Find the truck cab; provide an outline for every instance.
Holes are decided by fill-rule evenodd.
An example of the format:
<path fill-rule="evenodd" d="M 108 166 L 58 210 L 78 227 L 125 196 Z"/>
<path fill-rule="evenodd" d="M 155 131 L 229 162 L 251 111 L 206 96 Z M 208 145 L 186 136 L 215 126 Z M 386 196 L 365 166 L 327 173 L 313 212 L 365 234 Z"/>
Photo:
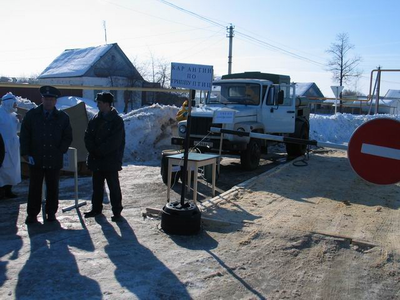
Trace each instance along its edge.
<path fill-rule="evenodd" d="M 220 144 L 220 134 L 210 134 L 210 127 L 218 127 L 236 131 L 276 134 L 308 139 L 309 133 L 309 110 L 307 105 L 301 103 L 300 98 L 296 98 L 295 85 L 290 83 L 290 76 L 255 72 L 247 72 L 227 75 L 223 76 L 221 80 L 214 81 L 211 90 L 206 99 L 204 105 L 192 109 L 191 118 L 190 145 L 199 148 L 204 151 L 218 151 Z M 248 170 L 256 169 L 259 163 L 262 148 L 267 149 L 267 141 L 235 135 L 224 135 L 222 149 L 223 151 L 240 155 L 242 166 Z M 234 112 L 234 119 L 232 123 L 226 124 L 219 124 L 213 123 L 213 118 L 216 111 L 226 109 Z M 304 146 L 287 143 L 286 148 L 289 156 L 298 156 L 303 154 L 306 150 Z M 178 123 L 180 139 L 184 138 L 186 134 L 186 120 Z M 179 138 L 172 138 L 172 144 L 180 144 Z"/>

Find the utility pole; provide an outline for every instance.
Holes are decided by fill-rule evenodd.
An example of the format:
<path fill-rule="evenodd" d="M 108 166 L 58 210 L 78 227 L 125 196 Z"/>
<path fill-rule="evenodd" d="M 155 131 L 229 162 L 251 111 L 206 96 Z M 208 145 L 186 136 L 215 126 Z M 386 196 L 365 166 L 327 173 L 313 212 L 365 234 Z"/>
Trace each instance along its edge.
<path fill-rule="evenodd" d="M 107 37 L 106 26 L 106 22 L 104 19 L 103 24 L 103 25 L 105 36 L 105 44 L 107 44 Z"/>
<path fill-rule="evenodd" d="M 229 39 L 229 46 L 228 63 L 228 74 L 231 74 L 232 72 L 232 49 L 234 33 L 233 34 L 234 27 L 231 23 L 230 26 L 226 28 L 227 30 L 227 36 Z"/>

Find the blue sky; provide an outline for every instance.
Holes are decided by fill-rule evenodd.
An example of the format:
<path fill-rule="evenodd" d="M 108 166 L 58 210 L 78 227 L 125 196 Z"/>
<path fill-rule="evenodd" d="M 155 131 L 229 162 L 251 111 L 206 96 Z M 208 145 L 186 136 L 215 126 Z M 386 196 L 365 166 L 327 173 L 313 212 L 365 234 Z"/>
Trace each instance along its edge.
<path fill-rule="evenodd" d="M 227 74 L 228 41 L 225 27 L 232 23 L 235 27 L 235 35 L 233 43 L 233 72 L 259 71 L 289 75 L 295 82 L 316 82 L 326 96 L 333 96 L 329 85 L 336 85 L 324 65 L 329 57 L 326 51 L 338 33 L 346 32 L 355 48 L 353 53 L 361 56 L 363 60 L 359 68 L 363 70 L 363 76 L 358 82 L 344 88 L 356 89 L 368 94 L 370 71 L 378 66 L 388 69 L 400 69 L 400 44 L 399 23 L 400 1 L 392 0 L 371 1 L 367 0 L 283 0 L 277 1 L 263 0 L 190 0 L 169 0 L 175 5 L 206 18 L 210 22 L 156 0 L 72 0 L 68 1 L 48 0 L 18 0 L 8 1 L 2 0 L 0 4 L 2 36 L 0 51 L 0 76 L 29 76 L 39 74 L 56 57 L 66 49 L 96 46 L 105 43 L 103 21 L 106 21 L 108 43 L 117 42 L 130 59 L 140 64 L 153 58 L 167 63 L 176 62 L 213 65 L 216 75 Z M 383 74 L 382 95 L 389 89 L 400 89 L 400 73 Z M 296 58 L 286 52 L 301 56 Z"/>

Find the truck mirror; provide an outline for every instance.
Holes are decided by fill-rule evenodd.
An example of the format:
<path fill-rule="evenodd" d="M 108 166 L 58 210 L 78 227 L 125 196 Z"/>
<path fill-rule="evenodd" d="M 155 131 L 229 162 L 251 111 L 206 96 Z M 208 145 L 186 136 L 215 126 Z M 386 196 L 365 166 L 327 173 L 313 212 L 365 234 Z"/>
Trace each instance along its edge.
<path fill-rule="evenodd" d="M 277 105 L 282 105 L 284 102 L 284 91 L 282 90 L 281 89 L 278 93 L 278 100 Z"/>

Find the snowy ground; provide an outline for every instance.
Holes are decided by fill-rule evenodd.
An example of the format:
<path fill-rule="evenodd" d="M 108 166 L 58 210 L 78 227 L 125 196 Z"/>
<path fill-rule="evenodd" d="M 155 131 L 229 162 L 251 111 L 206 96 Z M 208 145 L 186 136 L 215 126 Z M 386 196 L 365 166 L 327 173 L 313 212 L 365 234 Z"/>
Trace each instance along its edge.
<path fill-rule="evenodd" d="M 121 223 L 110 222 L 111 211 L 109 204 L 105 205 L 104 216 L 87 220 L 83 219 L 81 213 L 90 207 L 58 214 L 58 222 L 39 224 L 28 227 L 23 223 L 26 215 L 27 180 L 14 190 L 20 195 L 19 199 L 0 201 L 0 299 L 268 299 L 397 299 L 400 295 L 400 237 L 398 231 L 400 224 L 400 185 L 375 186 L 362 181 L 351 170 L 343 152 L 312 153 L 307 167 L 297 167 L 293 164 L 284 164 L 281 168 L 260 176 L 241 188 L 201 204 L 203 215 L 217 221 L 204 223 L 198 236 L 168 236 L 160 230 L 160 219 L 156 216 L 143 217 L 142 212 L 149 204 L 148 194 L 138 194 L 137 182 L 153 183 L 155 177 L 162 187 L 158 166 L 127 165 L 120 174 L 122 188 L 125 220 Z M 62 181 L 61 194 L 61 208 L 73 204 L 72 179 Z M 90 200 L 91 178 L 81 178 L 80 183 L 80 198 Z M 165 196 L 165 185 L 160 197 Z"/>
<path fill-rule="evenodd" d="M 351 169 L 343 152 L 326 152 L 312 154 L 307 167 L 300 168 L 288 163 L 274 172 L 262 175 L 243 187 L 204 204 L 204 216 L 225 222 L 205 223 L 199 235 L 188 237 L 166 235 L 159 227 L 160 221 L 156 216 L 144 218 L 141 211 L 150 203 L 145 194 L 138 194 L 137 183 L 148 184 L 159 182 L 161 198 L 166 194 L 159 173 L 159 152 L 167 145 L 177 107 L 154 105 L 123 115 L 128 136 L 124 169 L 120 174 L 124 200 L 124 223 L 112 223 L 109 204 L 105 205 L 104 216 L 86 221 L 78 210 L 58 214 L 58 223 L 44 223 L 27 227 L 24 223 L 26 212 L 27 180 L 14 189 L 21 196 L 15 200 L 0 201 L 0 299 L 222 299 L 396 299 L 400 297 L 400 249 L 398 229 L 400 225 L 400 184 L 381 187 L 366 183 L 357 177 Z M 311 116 L 311 139 L 335 143 L 347 143 L 354 129 L 365 121 L 378 116 L 358 116 L 339 114 L 333 116 Z M 73 203 L 73 179 L 63 179 L 60 192 L 61 208 Z M 90 200 L 91 180 L 87 177 L 79 180 L 80 199 Z M 85 212 L 91 206 L 80 209 Z"/>

